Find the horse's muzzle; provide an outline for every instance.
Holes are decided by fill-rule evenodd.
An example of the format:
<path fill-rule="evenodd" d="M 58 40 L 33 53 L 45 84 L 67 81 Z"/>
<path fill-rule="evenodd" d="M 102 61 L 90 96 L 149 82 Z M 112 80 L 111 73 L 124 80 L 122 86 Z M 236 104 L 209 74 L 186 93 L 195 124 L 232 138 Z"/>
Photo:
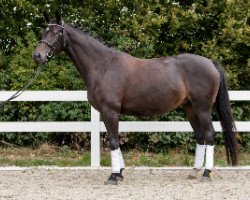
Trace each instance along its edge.
<path fill-rule="evenodd" d="M 46 57 L 41 55 L 40 53 L 36 52 L 33 54 L 33 59 L 36 64 L 40 64 L 44 65 L 46 62 Z"/>

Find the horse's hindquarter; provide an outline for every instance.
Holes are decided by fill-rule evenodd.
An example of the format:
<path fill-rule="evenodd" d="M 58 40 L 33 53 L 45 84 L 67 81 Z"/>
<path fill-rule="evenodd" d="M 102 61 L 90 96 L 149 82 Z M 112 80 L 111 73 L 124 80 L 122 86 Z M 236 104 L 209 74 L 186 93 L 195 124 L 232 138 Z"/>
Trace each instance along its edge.
<path fill-rule="evenodd" d="M 174 109 L 179 106 L 183 102 L 186 97 L 185 87 L 183 79 L 181 74 L 176 63 L 175 58 L 160 58 L 158 59 L 138 60 L 128 67 L 130 72 L 127 78 L 126 84 L 124 90 L 124 95 L 122 99 L 121 110 L 122 114 L 129 114 L 142 115 L 144 116 L 162 114 L 168 112 Z"/>
<path fill-rule="evenodd" d="M 177 56 L 175 57 L 177 58 L 179 67 L 182 71 L 183 77 L 184 77 L 188 95 L 188 99 L 192 101 L 197 101 L 197 100 L 201 101 L 206 101 L 208 102 L 207 103 L 211 104 L 215 101 L 219 87 L 220 81 L 220 77 L 219 73 L 215 67 L 211 60 L 204 57 L 192 54 L 182 54 Z M 202 103 L 206 103 L 206 102 L 202 102 Z"/>

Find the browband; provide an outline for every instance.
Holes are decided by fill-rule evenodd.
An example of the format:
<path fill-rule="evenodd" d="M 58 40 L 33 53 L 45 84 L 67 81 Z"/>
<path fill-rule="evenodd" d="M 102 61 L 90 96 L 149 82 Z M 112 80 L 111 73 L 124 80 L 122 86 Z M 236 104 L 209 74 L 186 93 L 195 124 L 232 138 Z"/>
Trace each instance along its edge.
<path fill-rule="evenodd" d="M 46 24 L 49 26 L 57 26 L 63 29 L 64 29 L 64 21 L 62 19 L 61 24 L 61 25 L 52 23 L 50 24 Z"/>

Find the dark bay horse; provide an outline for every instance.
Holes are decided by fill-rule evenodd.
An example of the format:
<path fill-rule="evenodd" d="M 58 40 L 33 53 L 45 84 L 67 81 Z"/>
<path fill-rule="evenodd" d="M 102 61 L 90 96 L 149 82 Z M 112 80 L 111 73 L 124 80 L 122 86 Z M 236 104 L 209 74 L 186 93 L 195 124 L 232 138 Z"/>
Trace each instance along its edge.
<path fill-rule="evenodd" d="M 107 182 L 109 184 L 117 184 L 119 180 L 123 180 L 122 171 L 125 166 L 123 158 L 119 146 L 119 136 L 118 132 L 119 118 L 119 114 L 145 116 L 158 115 L 169 112 L 181 106 L 185 111 L 194 131 L 197 142 L 194 169 L 189 173 L 189 178 L 196 178 L 198 173 L 202 168 L 206 158 L 205 169 L 202 176 L 202 180 L 211 180 L 210 174 L 213 167 L 214 147 L 214 136 L 215 132 L 212 125 L 211 116 L 212 105 L 215 103 L 220 121 L 223 129 L 227 158 L 228 162 L 233 165 L 237 165 L 237 151 L 236 130 L 232 116 L 224 70 L 219 63 L 198 55 L 188 54 L 183 54 L 170 57 L 147 59 L 142 59 L 136 58 L 126 53 L 109 48 L 83 31 L 65 22 L 61 19 L 60 14 L 56 11 L 56 19 L 50 20 L 48 15 L 44 13 L 45 20 L 48 24 L 44 32 L 41 40 L 37 46 L 33 56 L 35 63 L 44 65 L 49 58 L 62 51 L 65 51 L 75 65 L 86 84 L 90 104 L 99 111 L 107 129 L 110 148 L 111 150 L 112 172 Z"/>

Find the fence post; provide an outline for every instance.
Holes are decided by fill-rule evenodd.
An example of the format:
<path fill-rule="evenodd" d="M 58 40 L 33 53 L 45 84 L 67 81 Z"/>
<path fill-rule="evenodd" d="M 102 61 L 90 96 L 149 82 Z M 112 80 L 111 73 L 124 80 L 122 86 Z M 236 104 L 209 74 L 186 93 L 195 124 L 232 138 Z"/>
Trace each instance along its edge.
<path fill-rule="evenodd" d="M 96 110 L 91 106 L 91 167 L 100 167 L 100 115 L 98 111 Z"/>

